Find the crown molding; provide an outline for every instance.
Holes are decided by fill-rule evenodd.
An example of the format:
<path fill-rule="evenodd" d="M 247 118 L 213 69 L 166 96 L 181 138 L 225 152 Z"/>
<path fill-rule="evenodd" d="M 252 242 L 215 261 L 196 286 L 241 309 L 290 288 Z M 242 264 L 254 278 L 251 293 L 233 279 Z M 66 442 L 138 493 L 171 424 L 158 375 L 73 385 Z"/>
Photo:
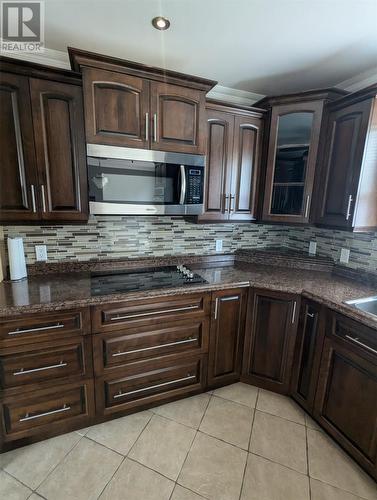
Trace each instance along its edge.
<path fill-rule="evenodd" d="M 16 59 L 40 64 L 70 70 L 71 68 L 68 57 L 68 53 L 51 49 L 45 48 L 44 51 L 39 53 L 35 52 L 22 52 L 22 51 L 15 53 L 10 51 L 0 53 L 2 55 Z"/>
<path fill-rule="evenodd" d="M 207 93 L 207 97 L 213 99 L 222 101 L 238 105 L 252 106 L 253 104 L 262 99 L 265 95 L 260 94 L 248 91 L 240 90 L 220 85 L 216 85 L 212 90 Z"/>
<path fill-rule="evenodd" d="M 359 74 L 336 85 L 336 87 L 341 88 L 350 92 L 354 92 L 360 90 L 373 84 L 377 84 L 377 67 L 374 67 Z"/>

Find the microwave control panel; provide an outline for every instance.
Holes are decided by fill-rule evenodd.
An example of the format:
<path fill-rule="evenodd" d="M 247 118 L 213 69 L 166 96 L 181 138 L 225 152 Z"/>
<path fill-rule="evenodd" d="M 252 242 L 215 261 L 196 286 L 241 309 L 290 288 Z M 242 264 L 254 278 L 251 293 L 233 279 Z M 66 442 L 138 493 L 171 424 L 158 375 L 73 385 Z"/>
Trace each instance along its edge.
<path fill-rule="evenodd" d="M 188 204 L 199 204 L 203 203 L 203 186 L 204 178 L 203 180 L 204 169 L 198 168 L 189 167 L 187 170 L 187 182 L 188 184 L 187 189 L 187 193 L 185 202 Z"/>

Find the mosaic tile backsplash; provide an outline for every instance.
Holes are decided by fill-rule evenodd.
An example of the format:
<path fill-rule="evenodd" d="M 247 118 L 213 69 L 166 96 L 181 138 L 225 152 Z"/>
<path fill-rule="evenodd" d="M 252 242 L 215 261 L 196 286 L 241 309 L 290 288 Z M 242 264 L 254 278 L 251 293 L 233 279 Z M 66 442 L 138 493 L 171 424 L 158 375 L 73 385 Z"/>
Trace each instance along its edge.
<path fill-rule="evenodd" d="M 38 244 L 47 244 L 48 260 L 54 262 L 61 260 L 82 260 L 173 255 L 206 255 L 215 253 L 215 239 L 223 239 L 223 253 L 231 252 L 243 248 L 261 248 L 271 246 L 280 246 L 307 252 L 310 240 L 317 241 L 317 253 L 339 261 L 340 247 L 349 248 L 351 252 L 348 266 L 354 269 L 360 268 L 377 273 L 377 233 L 357 234 L 309 227 L 301 228 L 274 225 L 256 224 L 208 224 L 202 225 L 189 222 L 180 217 L 169 217 L 91 216 L 88 224 L 76 225 L 30 226 L 4 226 L 4 236 L 21 235 L 24 239 L 25 251 L 28 265 L 35 262 L 34 246 Z"/>

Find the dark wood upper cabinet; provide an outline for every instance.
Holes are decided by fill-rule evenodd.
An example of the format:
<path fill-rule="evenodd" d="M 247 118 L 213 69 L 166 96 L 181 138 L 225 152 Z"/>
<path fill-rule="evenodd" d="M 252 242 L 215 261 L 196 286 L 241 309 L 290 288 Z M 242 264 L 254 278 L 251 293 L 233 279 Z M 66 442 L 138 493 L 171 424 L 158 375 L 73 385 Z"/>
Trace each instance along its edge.
<path fill-rule="evenodd" d="M 63 83 L 37 79 L 30 79 L 30 85 L 38 174 L 40 182 L 41 218 L 48 220 L 86 220 L 88 216 L 87 181 L 86 158 L 84 132 L 82 96 L 81 87 Z"/>
<path fill-rule="evenodd" d="M 295 295 L 278 292 L 259 290 L 255 290 L 251 293 L 246 328 L 244 353 L 243 360 L 242 379 L 257 386 L 280 393 L 287 394 L 290 387 L 291 373 L 297 326 L 298 306 L 298 300 Z"/>
<path fill-rule="evenodd" d="M 52 69 L 39 65 L 2 57 L 0 77 L 0 144 L 2 155 L 0 167 L 0 222 L 41 221 L 45 220 L 66 222 L 87 220 L 88 214 L 86 156 L 81 81 L 81 76 L 68 71 Z"/>
<path fill-rule="evenodd" d="M 376 332 L 334 313 L 329 313 L 314 410 L 314 416 L 327 432 L 335 438 L 373 477 L 377 478 L 377 353 Z"/>
<path fill-rule="evenodd" d="M 212 221 L 237 220 L 252 221 L 256 219 L 257 203 L 257 187 L 259 182 L 263 128 L 263 118 L 264 110 L 235 108 L 231 106 L 209 101 L 206 106 L 207 128 L 207 149 L 206 180 L 204 202 L 204 214 L 198 217 L 199 222 Z"/>
<path fill-rule="evenodd" d="M 149 148 L 150 142 L 148 129 L 149 125 L 149 82 L 145 79 L 120 73 L 93 68 L 83 68 L 83 86 L 85 106 L 86 138 L 88 143 L 114 145 L 142 148 Z"/>
<path fill-rule="evenodd" d="M 205 95 L 217 82 L 137 63 L 83 51 L 78 49 L 68 48 L 73 69 L 83 72 L 83 83 L 87 142 L 111 145 L 196 154 L 205 154 Z"/>
<path fill-rule="evenodd" d="M 186 153 L 201 154 L 205 154 L 205 118 L 204 114 L 205 96 L 203 92 L 199 90 L 187 88 L 177 85 L 155 82 L 151 82 L 151 103 L 152 133 L 152 141 L 151 145 L 152 149 L 167 151 L 173 151 Z"/>
<path fill-rule="evenodd" d="M 376 87 L 371 89 L 350 95 L 329 106 L 325 130 L 322 136 L 323 148 L 317 182 L 317 197 L 318 201 L 316 221 L 319 225 L 355 231 L 365 231 L 377 228 L 377 145 L 376 132 L 377 124 Z"/>
<path fill-rule="evenodd" d="M 247 302 L 248 288 L 234 289 L 216 292 L 212 294 L 213 315 L 211 319 L 208 373 L 208 382 L 209 386 L 221 385 L 239 380 L 241 371 L 243 344 L 245 329 L 245 322 Z"/>
<path fill-rule="evenodd" d="M 322 306 L 308 299 L 302 299 L 298 325 L 295 351 L 292 374 L 292 397 L 311 414 L 313 409 L 315 393 L 318 379 L 318 374 L 324 336 L 324 329 L 326 313 Z"/>
<path fill-rule="evenodd" d="M 1 178 L 0 187 L 0 219 L 5 222 L 21 220 L 37 220 L 39 216 L 37 205 L 37 179 L 32 118 L 28 77 L 2 72 L 0 76 L 0 141 L 1 159 L 0 174 Z"/>

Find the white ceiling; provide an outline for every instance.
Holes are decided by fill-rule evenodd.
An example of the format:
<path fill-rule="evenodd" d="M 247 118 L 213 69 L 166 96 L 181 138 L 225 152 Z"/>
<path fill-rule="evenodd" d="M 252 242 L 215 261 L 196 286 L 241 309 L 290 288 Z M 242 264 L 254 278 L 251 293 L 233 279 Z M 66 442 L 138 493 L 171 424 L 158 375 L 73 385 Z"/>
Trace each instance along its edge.
<path fill-rule="evenodd" d="M 377 0 L 45 0 L 45 41 L 48 48 L 63 51 L 69 45 L 92 51 L 119 57 L 217 80 L 221 85 L 262 94 L 275 94 L 335 85 L 377 66 Z M 170 18 L 172 28 L 161 33 L 152 27 L 150 21 L 156 14 Z"/>

